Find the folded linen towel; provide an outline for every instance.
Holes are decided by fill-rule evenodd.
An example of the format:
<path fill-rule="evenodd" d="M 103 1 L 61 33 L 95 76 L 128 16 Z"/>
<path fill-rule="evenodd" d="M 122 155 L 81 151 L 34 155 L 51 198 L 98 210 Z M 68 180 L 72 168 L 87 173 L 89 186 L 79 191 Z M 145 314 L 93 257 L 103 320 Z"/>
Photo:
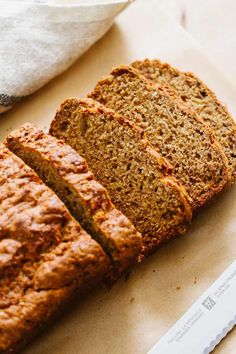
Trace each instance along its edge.
<path fill-rule="evenodd" d="M 8 109 L 23 97 L 32 93 L 41 87 L 52 78 L 61 73 L 66 69 L 95 42 L 105 34 L 112 24 L 115 16 L 129 4 L 132 0 L 105 0 L 101 1 L 91 0 L 87 1 L 83 0 L 20 0 L 16 1 L 8 0 L 4 1 L 0 0 L 0 113 Z"/>

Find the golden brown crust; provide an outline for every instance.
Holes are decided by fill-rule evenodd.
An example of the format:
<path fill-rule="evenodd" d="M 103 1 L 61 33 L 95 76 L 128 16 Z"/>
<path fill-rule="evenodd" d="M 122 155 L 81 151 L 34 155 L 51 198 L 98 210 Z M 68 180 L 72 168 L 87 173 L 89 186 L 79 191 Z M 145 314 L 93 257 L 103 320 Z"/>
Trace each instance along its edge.
<path fill-rule="evenodd" d="M 80 226 L 71 216 L 65 206 L 53 192 L 45 186 L 36 174 L 17 157 L 1 144 L 0 149 L 0 183 L 1 187 L 0 196 L 0 353 L 6 353 L 25 344 L 29 337 L 35 332 L 56 313 L 59 307 L 78 289 L 82 291 L 87 284 L 94 285 L 103 277 L 109 266 L 109 261 L 101 248 Z"/>
<path fill-rule="evenodd" d="M 233 118 L 228 111 L 225 105 L 224 105 L 218 100 L 216 96 L 195 74 L 187 72 L 183 72 L 166 63 L 163 63 L 159 60 L 150 60 L 146 59 L 141 61 L 136 61 L 131 64 L 133 67 L 137 69 L 150 80 L 159 84 L 168 84 L 175 91 L 182 103 L 189 107 L 198 114 L 199 117 L 212 129 L 224 152 L 228 160 L 229 170 L 229 183 L 234 183 L 236 176 L 236 125 Z"/>
<path fill-rule="evenodd" d="M 118 109 L 117 105 L 110 100 L 103 94 L 103 90 L 109 89 L 116 82 L 119 86 L 123 75 L 135 80 L 141 82 L 145 85 L 145 89 L 150 95 L 158 92 L 162 98 L 173 104 L 173 109 L 178 111 L 191 123 L 193 127 L 198 125 L 198 129 L 200 129 L 206 141 L 209 141 L 209 150 L 214 154 L 216 162 L 221 171 L 218 180 L 214 184 L 214 174 L 209 166 L 208 173 L 212 173 L 212 182 L 205 185 L 202 190 L 195 190 L 195 184 L 188 183 L 188 186 L 184 181 L 183 173 L 178 173 L 174 170 L 175 175 L 184 185 L 192 198 L 193 202 L 192 206 L 195 211 L 216 197 L 230 182 L 230 176 L 228 168 L 228 162 L 221 146 L 216 140 L 212 131 L 190 108 L 186 107 L 173 90 L 165 86 L 157 85 L 146 78 L 136 69 L 130 66 L 120 65 L 112 70 L 111 74 L 99 81 L 93 91 L 89 96 L 103 104 L 116 110 Z M 134 119 L 135 123 L 142 125 L 142 124 L 150 126 L 145 119 L 142 122 L 142 115 L 138 116 L 139 122 L 135 120 L 135 115 L 136 111 L 130 106 L 124 106 L 124 97 L 118 94 L 117 95 L 117 100 L 119 103 L 119 112 L 124 114 L 126 111 L 128 119 Z M 155 148 L 159 147 L 150 136 L 150 130 L 146 130 L 144 135 L 148 139 L 149 143 L 154 144 Z M 177 167 L 181 166 L 181 162 L 177 160 Z M 177 155 L 174 154 L 171 158 L 176 159 Z M 205 165 L 207 167 L 207 161 L 202 161 Z M 186 169 L 185 173 L 188 177 L 188 170 Z M 195 128 L 196 136 L 199 131 Z M 117 94 L 113 91 L 113 98 Z M 163 146 L 161 148 L 165 157 Z M 139 96 L 138 100 L 143 100 Z M 116 102 L 115 97 L 113 102 Z M 197 177 L 200 178 L 201 174 Z"/>
<path fill-rule="evenodd" d="M 46 184 L 54 190 L 65 203 L 70 210 L 81 223 L 84 228 L 100 242 L 112 259 L 115 267 L 113 277 L 117 277 L 125 270 L 136 261 L 138 253 L 141 236 L 137 231 L 129 220 L 119 211 L 114 207 L 106 190 L 101 184 L 94 180 L 94 176 L 88 169 L 86 161 L 73 149 L 62 141 L 44 133 L 41 129 L 27 122 L 23 126 L 9 134 L 6 140 L 7 147 L 20 157 L 31 167 L 36 171 Z"/>

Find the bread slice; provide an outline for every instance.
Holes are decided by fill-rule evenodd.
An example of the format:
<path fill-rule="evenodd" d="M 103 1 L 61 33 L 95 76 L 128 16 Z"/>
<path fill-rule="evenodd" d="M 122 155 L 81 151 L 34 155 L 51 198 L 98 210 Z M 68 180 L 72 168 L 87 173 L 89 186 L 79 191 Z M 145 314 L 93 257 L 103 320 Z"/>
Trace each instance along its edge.
<path fill-rule="evenodd" d="M 12 353 L 24 345 L 29 339 L 36 332 L 68 301 L 77 290 L 80 294 L 100 281 L 109 268 L 109 260 L 102 249 L 81 227 L 72 217 L 62 202 L 39 178 L 34 172 L 4 146 L 0 144 L 0 296 L 0 353 Z"/>
<path fill-rule="evenodd" d="M 189 110 L 185 108 L 173 93 L 162 87 L 152 83 L 139 73 L 139 71 L 129 66 L 119 66 L 112 71 L 111 75 L 97 83 L 96 87 L 90 96 L 106 106 L 113 109 L 144 129 L 147 138 L 152 146 L 159 150 L 162 154 L 174 167 L 174 175 L 185 187 L 192 200 L 192 204 L 193 210 L 196 210 L 217 195 L 224 187 L 228 181 L 228 174 L 226 158 L 220 146 L 215 140 L 211 132 L 196 115 Z"/>
<path fill-rule="evenodd" d="M 225 106 L 223 106 L 212 91 L 197 77 L 191 73 L 183 72 L 169 65 L 158 60 L 147 60 L 133 62 L 132 66 L 137 69 L 147 78 L 158 84 L 164 85 L 168 85 L 173 89 L 183 102 L 196 112 L 196 113 L 213 131 L 218 141 L 221 145 L 228 160 L 230 176 L 230 183 L 234 182 L 236 177 L 236 126 L 232 117 Z"/>
<path fill-rule="evenodd" d="M 171 167 L 162 156 L 149 146 L 146 141 L 142 139 L 143 131 L 133 126 L 130 122 L 115 114 L 115 112 L 92 100 L 68 99 L 62 104 L 51 125 L 50 134 L 65 141 L 78 151 L 87 161 L 96 178 L 106 187 L 115 205 L 131 220 L 142 235 L 142 245 L 141 256 L 151 254 L 158 245 L 167 240 L 177 233 L 185 232 L 186 224 L 191 218 L 191 210 L 186 192 L 169 173 Z"/>
<path fill-rule="evenodd" d="M 64 202 L 73 215 L 90 234 L 100 243 L 107 253 L 112 259 L 115 267 L 113 275 L 116 278 L 132 264 L 136 261 L 138 254 L 141 236 L 129 220 L 119 211 L 114 207 L 106 190 L 101 184 L 94 180 L 93 174 L 89 171 L 86 161 L 73 149 L 68 145 L 45 133 L 40 129 L 30 123 L 26 123 L 21 127 L 10 134 L 6 139 L 6 144 L 8 148 L 24 160 L 28 165 L 34 169 L 48 186 L 53 189 Z"/>

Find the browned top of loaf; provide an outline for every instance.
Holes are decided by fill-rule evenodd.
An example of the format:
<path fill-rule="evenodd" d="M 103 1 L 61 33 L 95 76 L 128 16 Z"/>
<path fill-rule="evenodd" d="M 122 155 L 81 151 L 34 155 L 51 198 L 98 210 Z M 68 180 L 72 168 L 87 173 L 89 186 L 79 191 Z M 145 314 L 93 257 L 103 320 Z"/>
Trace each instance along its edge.
<path fill-rule="evenodd" d="M 86 209 L 86 214 L 84 218 L 89 215 L 95 225 L 95 229 L 100 231 L 111 245 L 112 250 L 111 254 L 115 261 L 119 262 L 120 269 L 125 269 L 136 260 L 138 253 L 141 236 L 127 217 L 115 208 L 111 201 L 106 189 L 101 184 L 94 180 L 94 176 L 88 169 L 86 161 L 72 148 L 61 140 L 45 133 L 37 127 L 29 123 L 27 123 L 7 136 L 6 142 L 10 149 L 20 156 L 22 150 L 22 155 L 32 156 L 33 161 L 38 155 L 40 165 L 40 160 L 48 163 L 56 172 L 61 178 L 62 182 L 71 187 L 74 193 L 79 197 Z M 37 166 L 38 170 L 40 175 L 40 166 Z M 82 224 L 86 229 L 86 222 Z"/>
<path fill-rule="evenodd" d="M 229 170 L 231 174 L 231 182 L 234 182 L 236 175 L 236 125 L 232 117 L 225 106 L 218 100 L 216 96 L 195 74 L 187 72 L 183 72 L 166 63 L 163 63 L 159 60 L 150 60 L 146 59 L 142 61 L 135 61 L 132 65 L 148 78 L 159 84 L 170 85 L 176 92 L 185 104 L 192 108 L 203 120 L 206 123 L 211 127 L 223 148 L 229 163 Z"/>
<path fill-rule="evenodd" d="M 170 88 L 154 84 L 143 76 L 139 71 L 129 66 L 121 65 L 113 69 L 111 74 L 98 82 L 94 90 L 89 96 L 108 107 L 113 109 L 127 117 L 145 130 L 145 134 L 149 141 L 155 148 L 160 149 L 162 153 L 174 166 L 174 174 L 186 188 L 193 200 L 193 209 L 196 210 L 217 195 L 229 181 L 229 175 L 227 167 L 227 160 L 220 144 L 216 141 L 213 133 L 194 112 L 187 108 Z M 152 107 L 159 112 L 155 114 L 155 128 L 150 121 L 149 113 L 150 114 Z M 187 130 L 190 125 L 191 135 L 187 135 L 183 130 L 186 124 Z M 192 148 L 189 141 L 193 139 L 198 148 Z M 198 152 L 200 147 L 206 156 L 202 159 Z M 212 155 L 209 161 L 207 156 L 209 152 Z M 184 122 L 184 126 L 181 125 L 181 118 Z M 161 134 L 153 132 L 161 130 Z M 168 143 L 166 142 L 165 137 L 167 137 Z M 213 166 L 211 166 L 210 161 L 212 161 Z M 164 104 L 165 110 L 162 109 Z"/>
<path fill-rule="evenodd" d="M 55 312 L 60 303 L 67 299 L 77 287 L 83 287 L 90 279 L 102 276 L 108 267 L 108 260 L 100 246 L 94 241 L 90 237 L 71 216 L 61 201 L 49 188 L 45 186 L 35 173 L 18 158 L 2 145 L 0 145 L 0 280 L 0 352 L 3 353 L 25 341 L 28 335 Z"/>

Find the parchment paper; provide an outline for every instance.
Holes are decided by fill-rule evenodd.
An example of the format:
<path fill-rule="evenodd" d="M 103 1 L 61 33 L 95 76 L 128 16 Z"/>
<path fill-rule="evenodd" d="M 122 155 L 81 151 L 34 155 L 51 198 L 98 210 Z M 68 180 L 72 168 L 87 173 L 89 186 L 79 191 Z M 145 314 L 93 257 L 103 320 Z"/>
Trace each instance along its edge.
<path fill-rule="evenodd" d="M 28 354 L 144 354 L 212 283 L 236 257 L 236 245 L 235 241 L 236 227 L 236 186 L 226 192 L 194 219 L 190 228 L 185 236 L 174 240 L 161 248 L 144 263 L 134 269 L 128 279 L 121 279 L 109 292 L 103 289 L 95 291 L 84 301 L 73 307 L 71 311 L 36 340 L 23 353 Z M 113 66 L 123 63 L 128 63 L 135 59 L 149 57 L 154 58 L 158 57 L 186 70 L 192 70 L 207 82 L 230 108 L 231 112 L 236 114 L 235 92 L 232 85 L 222 76 L 185 32 L 172 21 L 160 8 L 157 1 L 138 1 L 130 6 L 118 19 L 107 35 L 94 46 L 66 72 L 7 113 L 0 116 L 0 126 L 1 138 L 9 131 L 26 121 L 34 122 L 47 129 L 56 109 L 63 99 L 74 96 L 83 96 L 92 89 L 98 79 L 109 72 Z M 215 353 L 235 354 L 236 341 L 235 330 L 216 348 Z"/>

